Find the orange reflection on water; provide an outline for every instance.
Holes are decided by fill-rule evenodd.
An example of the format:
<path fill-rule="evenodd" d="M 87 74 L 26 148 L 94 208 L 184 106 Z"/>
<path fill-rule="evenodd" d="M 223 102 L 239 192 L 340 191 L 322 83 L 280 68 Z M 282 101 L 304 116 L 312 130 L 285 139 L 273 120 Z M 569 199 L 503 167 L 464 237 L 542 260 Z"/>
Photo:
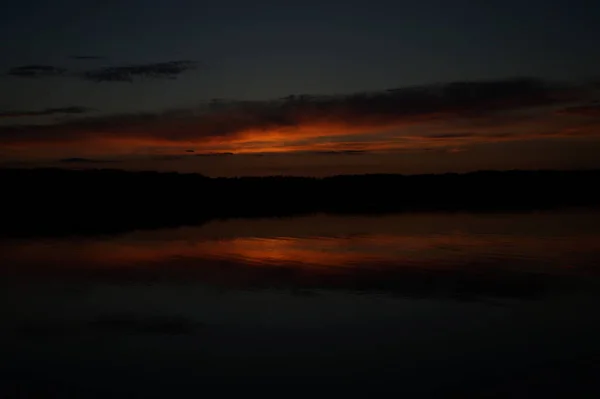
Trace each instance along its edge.
<path fill-rule="evenodd" d="M 351 250 L 339 240 L 335 240 L 324 238 L 298 238 L 286 237 L 284 238 L 240 238 L 214 243 L 205 249 L 205 256 L 217 258 L 228 258 L 241 260 L 245 262 L 269 265 L 286 264 L 308 267 L 314 266 L 321 267 L 336 267 L 371 259 L 367 253 L 359 253 Z"/>
<path fill-rule="evenodd" d="M 559 270 L 574 264 L 585 264 L 598 255 L 600 238 L 597 234 L 566 237 L 541 237 L 513 234 L 467 234 L 446 231 L 442 234 L 370 234 L 326 237 L 320 236 L 290 237 L 232 237 L 210 238 L 200 229 L 190 229 L 183 238 L 170 230 L 152 233 L 133 233 L 111 238 L 89 238 L 0 242 L 0 268 L 6 270 L 32 266 L 50 270 L 64 268 L 82 269 L 148 267 L 168 268 L 180 261 L 193 268 L 218 267 L 220 262 L 243 264 L 250 266 L 283 267 L 306 269 L 338 270 L 380 267 L 390 268 L 415 267 L 455 268 L 468 263 L 489 264 L 504 268 L 530 267 Z"/>
<path fill-rule="evenodd" d="M 267 238 L 244 237 L 219 240 L 176 240 L 152 241 L 138 240 L 132 237 L 117 239 L 102 240 L 86 239 L 12 243 L 3 247 L 0 257 L 5 265 L 32 264 L 45 264 L 49 266 L 71 266 L 85 268 L 108 267 L 133 267 L 147 264 L 166 263 L 184 260 L 198 260 L 198 266 L 202 266 L 202 261 L 214 261 L 225 260 L 257 265 L 280 266 L 291 265 L 304 268 L 319 267 L 336 267 L 379 258 L 390 257 L 384 251 L 377 256 L 371 251 L 360 251 L 360 248 L 353 248 L 349 241 L 342 239 L 318 237 L 312 238 L 277 237 Z"/>

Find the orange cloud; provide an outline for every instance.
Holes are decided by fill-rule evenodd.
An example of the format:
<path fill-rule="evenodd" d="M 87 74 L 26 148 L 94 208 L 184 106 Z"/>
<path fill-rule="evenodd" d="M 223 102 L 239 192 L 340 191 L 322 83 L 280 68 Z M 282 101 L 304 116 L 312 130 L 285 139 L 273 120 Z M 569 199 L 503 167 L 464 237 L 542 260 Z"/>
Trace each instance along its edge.
<path fill-rule="evenodd" d="M 597 135 L 593 128 L 580 129 L 579 113 L 568 107 L 569 119 L 556 113 L 553 109 L 577 98 L 577 91 L 554 87 L 534 79 L 510 79 L 484 82 L 460 82 L 427 87 L 398 89 L 372 93 L 361 93 L 344 96 L 298 96 L 276 101 L 234 102 L 192 110 L 177 110 L 158 113 L 111 115 L 79 118 L 56 124 L 18 125 L 0 125 L 0 142 L 4 156 L 37 158 L 44 155 L 58 157 L 171 153 L 180 153 L 190 149 L 200 152 L 226 152 L 239 153 L 358 150 L 373 151 L 439 148 L 457 148 L 478 143 L 569 136 L 574 128 L 581 134 Z M 590 111 L 585 111 L 588 125 Z"/>

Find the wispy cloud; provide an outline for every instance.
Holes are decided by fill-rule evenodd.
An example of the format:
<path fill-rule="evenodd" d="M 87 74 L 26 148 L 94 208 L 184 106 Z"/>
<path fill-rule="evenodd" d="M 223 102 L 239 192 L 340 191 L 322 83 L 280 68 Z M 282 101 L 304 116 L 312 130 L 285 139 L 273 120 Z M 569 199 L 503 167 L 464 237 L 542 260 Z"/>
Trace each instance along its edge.
<path fill-rule="evenodd" d="M 69 106 L 71 107 L 50 108 L 39 110 L 27 110 L 5 111 L 0 111 L 0 118 L 12 118 L 23 117 L 44 116 L 60 114 L 84 114 L 93 110 L 90 108 L 79 106 Z"/>
<path fill-rule="evenodd" d="M 77 157 L 72 157 L 70 158 L 64 158 L 59 160 L 58 162 L 62 163 L 77 164 L 89 164 L 104 163 L 111 162 L 107 160 L 94 159 Z"/>
<path fill-rule="evenodd" d="M 16 77 L 25 78 L 44 78 L 51 77 L 64 76 L 68 71 L 64 68 L 48 65 L 24 65 L 15 67 L 9 69 L 7 75 Z"/>
<path fill-rule="evenodd" d="M 101 67 L 82 71 L 68 69 L 63 67 L 48 65 L 29 65 L 17 66 L 9 69 L 6 75 L 18 78 L 37 78 L 66 77 L 82 79 L 97 82 L 132 82 L 138 79 L 174 79 L 183 73 L 197 68 L 197 63 L 189 60 L 177 60 L 173 61 L 139 64 L 133 64 Z M 69 58 L 80 60 L 99 60 L 104 58 L 99 56 L 73 56 Z"/>
<path fill-rule="evenodd" d="M 139 64 L 111 67 L 106 67 L 88 71 L 83 73 L 82 76 L 85 79 L 97 82 L 131 82 L 137 78 L 162 78 L 173 79 L 185 72 L 196 68 L 196 63 L 188 60 L 174 61 L 145 64 Z"/>

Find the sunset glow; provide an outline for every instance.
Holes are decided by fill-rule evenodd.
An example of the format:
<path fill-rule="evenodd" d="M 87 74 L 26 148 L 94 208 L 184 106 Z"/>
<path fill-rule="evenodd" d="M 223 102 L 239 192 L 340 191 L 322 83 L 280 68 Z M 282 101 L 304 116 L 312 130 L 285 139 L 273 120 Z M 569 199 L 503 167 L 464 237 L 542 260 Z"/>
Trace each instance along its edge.
<path fill-rule="evenodd" d="M 600 120 L 593 106 L 573 106 L 596 96 L 596 89 L 588 86 L 567 89 L 533 80 L 509 80 L 487 82 L 450 83 L 446 85 L 334 96 L 309 96 L 305 98 L 269 101 L 225 102 L 215 108 L 208 106 L 155 113 L 79 116 L 88 110 L 67 108 L 25 113 L 4 114 L 5 123 L 0 126 L 1 155 L 9 161 L 54 162 L 62 158 L 89 158 L 127 162 L 121 167 L 132 167 L 136 161 L 139 167 L 159 161 L 155 156 L 172 156 L 181 163 L 172 167 L 184 171 L 196 169 L 201 172 L 205 167 L 195 155 L 296 154 L 305 156 L 305 166 L 285 166 L 294 169 L 294 174 L 310 173 L 311 168 L 320 164 L 309 158 L 313 153 L 368 153 L 371 157 L 384 153 L 422 153 L 434 150 L 455 154 L 465 152 L 459 164 L 476 168 L 486 167 L 477 161 L 479 146 L 496 145 L 496 156 L 501 156 L 501 143 L 539 142 L 557 150 L 564 151 L 564 163 L 572 162 L 575 168 L 582 157 L 573 158 L 577 145 L 569 142 L 583 140 L 600 145 Z M 68 112 L 76 114 L 61 122 L 53 123 L 11 125 L 11 118 L 22 118 L 26 115 L 50 115 L 58 112 Z M 212 165 L 213 175 L 240 173 L 245 166 L 253 168 L 252 163 L 240 159 L 233 170 Z M 380 157 L 379 172 L 398 171 L 399 158 L 395 164 Z M 509 159 L 505 159 L 505 168 L 517 167 Z M 358 166 L 362 162 L 360 157 L 353 157 Z M 525 154 L 516 161 L 527 161 Z M 434 162 L 428 164 L 431 169 L 437 167 Z M 262 174 L 274 173 L 263 169 Z"/>

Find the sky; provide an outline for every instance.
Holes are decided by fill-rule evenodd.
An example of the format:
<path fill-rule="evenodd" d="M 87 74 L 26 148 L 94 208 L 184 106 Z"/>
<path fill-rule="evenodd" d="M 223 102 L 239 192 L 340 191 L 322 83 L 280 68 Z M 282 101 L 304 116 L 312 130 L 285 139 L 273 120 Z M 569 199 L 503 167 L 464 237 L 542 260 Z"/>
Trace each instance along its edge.
<path fill-rule="evenodd" d="M 346 173 L 437 173 L 487 169 L 599 168 L 600 164 L 600 54 L 596 49 L 600 34 L 600 3 L 592 1 L 433 1 L 306 1 L 299 2 L 226 0 L 215 2 L 172 0 L 87 1 L 59 0 L 52 2 L 35 0 L 13 3 L 0 16 L 0 166 L 100 167 L 197 172 L 213 176 L 258 175 L 324 175 Z"/>

